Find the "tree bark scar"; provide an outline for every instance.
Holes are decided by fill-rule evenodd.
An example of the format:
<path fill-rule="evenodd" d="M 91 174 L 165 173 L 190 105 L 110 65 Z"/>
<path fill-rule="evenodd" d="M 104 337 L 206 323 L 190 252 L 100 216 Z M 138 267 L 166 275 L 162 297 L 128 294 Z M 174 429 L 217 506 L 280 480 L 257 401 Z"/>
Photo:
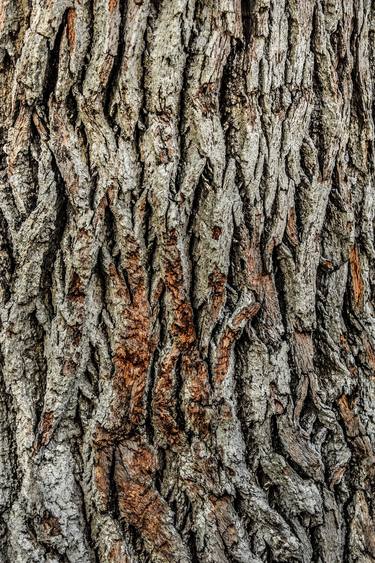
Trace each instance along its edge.
<path fill-rule="evenodd" d="M 210 392 L 209 379 L 207 365 L 200 358 L 197 350 L 192 350 L 192 352 L 185 355 L 182 363 L 182 367 L 184 374 L 185 387 L 186 413 L 187 423 L 192 430 L 203 436 L 208 434 L 210 426 L 211 414 L 211 410 L 209 406 Z"/>
<path fill-rule="evenodd" d="M 108 7 L 110 12 L 112 12 L 116 9 L 118 2 L 118 0 L 108 0 Z"/>
<path fill-rule="evenodd" d="M 61 534 L 61 527 L 59 519 L 48 511 L 46 511 L 43 516 L 41 522 L 41 526 L 44 533 L 47 541 Z"/>
<path fill-rule="evenodd" d="M 215 373 L 215 383 L 219 384 L 223 382 L 228 371 L 232 346 L 235 339 L 236 333 L 231 329 L 227 329 L 221 339 L 220 342 Z"/>
<path fill-rule="evenodd" d="M 174 229 L 166 235 L 166 250 L 164 263 L 165 271 L 165 281 L 167 290 L 171 297 L 174 319 L 171 328 L 171 333 L 178 342 L 182 350 L 192 344 L 196 338 L 191 304 L 187 302 L 185 283 L 180 253 L 177 242 L 177 234 Z"/>
<path fill-rule="evenodd" d="M 361 265 L 357 244 L 351 250 L 349 256 L 350 269 L 352 282 L 352 287 L 355 305 L 358 307 L 361 305 L 363 300 L 364 284 L 362 276 Z"/>
<path fill-rule="evenodd" d="M 288 239 L 292 245 L 293 246 L 297 246 L 299 242 L 298 232 L 297 225 L 296 216 L 296 212 L 294 207 L 293 207 L 289 209 L 286 231 L 288 238 Z"/>
<path fill-rule="evenodd" d="M 80 278 L 78 274 L 74 271 L 71 281 L 68 294 L 70 300 L 75 301 L 82 303 L 84 302 L 85 295 L 83 289 L 82 283 Z"/>
<path fill-rule="evenodd" d="M 76 41 L 76 20 L 77 16 L 76 11 L 74 8 L 69 8 L 67 12 L 67 38 L 69 47 L 72 49 L 75 47 Z"/>
<path fill-rule="evenodd" d="M 54 414 L 51 410 L 43 414 L 42 419 L 40 423 L 38 432 L 36 440 L 34 446 L 34 452 L 39 451 L 43 446 L 47 445 L 51 437 L 52 432 L 54 425 L 55 417 L 54 419 Z"/>
<path fill-rule="evenodd" d="M 222 228 L 219 226 L 215 225 L 212 229 L 212 238 L 217 241 L 220 237 L 222 233 Z"/>
<path fill-rule="evenodd" d="M 225 290 L 225 286 L 227 281 L 227 276 L 224 274 L 216 267 L 214 271 L 210 273 L 208 277 L 209 283 L 209 287 L 211 288 L 210 303 L 210 315 L 215 323 L 220 313 L 225 302 L 226 294 Z"/>
<path fill-rule="evenodd" d="M 157 376 L 157 381 L 155 387 L 153 404 L 154 420 L 154 424 L 168 444 L 177 447 L 183 443 L 184 437 L 178 424 L 175 406 L 175 371 L 177 362 L 180 355 L 178 348 L 174 345 L 171 351 L 161 361 Z"/>
<path fill-rule="evenodd" d="M 117 335 L 118 343 L 116 348 L 113 362 L 115 367 L 115 372 L 113 382 L 114 398 L 111 415 L 113 420 L 121 421 L 126 411 L 129 429 L 134 428 L 142 422 L 144 415 L 144 395 L 148 369 L 153 349 L 151 341 L 151 313 L 147 295 L 147 289 L 144 270 L 141 260 L 140 249 L 136 240 L 129 238 L 129 247 L 126 253 L 124 262 L 128 277 L 128 287 L 112 262 L 109 267 L 110 278 L 115 294 L 123 312 L 121 332 Z"/>
<path fill-rule="evenodd" d="M 354 438 L 360 435 L 359 423 L 359 419 L 357 415 L 353 412 L 355 405 L 350 401 L 350 397 L 344 393 L 337 401 L 339 407 L 340 413 L 345 425 L 347 433 L 350 438 Z"/>
<path fill-rule="evenodd" d="M 116 451 L 115 468 L 115 479 L 118 491 L 120 514 L 139 531 L 145 542 L 159 558 L 160 561 L 179 561 L 172 554 L 182 553 L 187 557 L 186 550 L 178 533 L 173 524 L 171 511 L 166 502 L 153 486 L 153 479 L 158 466 L 158 462 L 155 454 L 150 447 L 138 440 L 134 440 L 125 446 L 119 446 Z"/>

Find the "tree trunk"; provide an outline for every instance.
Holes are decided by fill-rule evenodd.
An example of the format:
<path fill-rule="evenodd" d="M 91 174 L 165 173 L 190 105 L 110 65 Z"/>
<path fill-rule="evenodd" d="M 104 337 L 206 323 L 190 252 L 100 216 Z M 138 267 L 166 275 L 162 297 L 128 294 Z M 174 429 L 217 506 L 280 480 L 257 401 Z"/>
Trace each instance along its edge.
<path fill-rule="evenodd" d="M 370 563 L 375 561 L 374 470 L 375 430 L 374 199 L 375 6 L 367 0 L 0 0 L 0 47 L 1 198 L 0 227 L 1 374 L 0 381 L 0 561 L 5 563 L 258 562 Z"/>

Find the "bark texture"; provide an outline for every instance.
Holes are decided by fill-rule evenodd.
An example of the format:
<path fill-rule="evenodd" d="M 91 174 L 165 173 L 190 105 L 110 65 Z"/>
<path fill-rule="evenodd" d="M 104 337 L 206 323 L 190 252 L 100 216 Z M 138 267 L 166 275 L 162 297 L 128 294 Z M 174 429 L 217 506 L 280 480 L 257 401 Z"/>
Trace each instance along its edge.
<path fill-rule="evenodd" d="M 1 325 L 0 330 L 0 561 L 6 563 L 194 563 L 259 562 L 370 563 L 375 561 L 374 498 L 375 398 L 374 239 L 374 149 L 375 9 L 372 0 L 0 0 L 0 125 L 1 129 L 0 274 Z"/>

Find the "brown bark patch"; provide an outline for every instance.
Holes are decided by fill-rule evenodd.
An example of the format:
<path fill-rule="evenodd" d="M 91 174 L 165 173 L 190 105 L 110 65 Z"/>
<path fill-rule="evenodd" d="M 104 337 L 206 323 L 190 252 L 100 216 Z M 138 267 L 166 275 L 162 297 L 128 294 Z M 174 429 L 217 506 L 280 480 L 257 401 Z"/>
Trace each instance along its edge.
<path fill-rule="evenodd" d="M 193 103 L 196 107 L 201 109 L 203 115 L 206 116 L 210 114 L 216 110 L 217 103 L 216 99 L 217 89 L 217 84 L 214 82 L 202 84 L 197 93 L 193 101 Z"/>
<path fill-rule="evenodd" d="M 177 234 L 175 230 L 171 230 L 168 234 L 166 245 L 166 250 L 164 263 L 165 273 L 165 282 L 166 288 L 171 298 L 173 311 L 173 321 L 171 329 L 171 335 L 178 341 L 180 349 L 184 349 L 194 342 L 196 338 L 192 308 L 186 297 L 186 292 L 180 252 L 177 245 Z"/>
<path fill-rule="evenodd" d="M 156 427 L 162 434 L 168 443 L 175 446 L 181 444 L 182 433 L 176 420 L 176 415 L 175 410 L 176 400 L 175 381 L 174 372 L 179 355 L 178 350 L 175 349 L 168 353 L 162 361 L 157 376 L 157 382 L 155 386 L 153 405 L 154 418 L 154 423 Z"/>
<path fill-rule="evenodd" d="M 74 272 L 72 276 L 72 279 L 69 287 L 68 298 L 72 301 L 83 302 L 85 297 L 84 292 L 82 287 L 82 283 L 79 275 L 75 272 Z"/>
<path fill-rule="evenodd" d="M 357 246 L 354 246 L 351 250 L 349 256 L 350 269 L 352 282 L 352 288 L 353 292 L 354 302 L 356 306 L 360 306 L 363 300 L 364 284 L 362 277 L 361 266 L 360 258 Z"/>
<path fill-rule="evenodd" d="M 131 563 L 130 559 L 124 553 L 124 549 L 123 542 L 119 540 L 116 540 L 110 549 L 108 555 L 109 561 L 112 563 Z"/>
<path fill-rule="evenodd" d="M 222 233 L 222 228 L 219 226 L 215 225 L 212 230 L 212 237 L 214 240 L 218 240 L 220 237 Z"/>
<path fill-rule="evenodd" d="M 227 548 L 232 550 L 237 545 L 240 539 L 234 521 L 233 516 L 234 516 L 230 497 L 218 499 L 211 497 L 210 499 L 212 504 L 213 510 L 220 534 Z"/>
<path fill-rule="evenodd" d="M 275 383 L 271 383 L 270 386 L 270 396 L 272 400 L 274 412 L 278 415 L 284 414 L 286 408 L 281 400 L 281 398 L 279 395 L 277 387 Z"/>
<path fill-rule="evenodd" d="M 346 427 L 347 433 L 349 437 L 354 438 L 360 434 L 359 424 L 359 420 L 358 416 L 353 413 L 354 406 L 348 395 L 343 394 L 337 401 L 339 407 L 340 413 Z"/>
<path fill-rule="evenodd" d="M 332 270 L 333 266 L 333 265 L 332 261 L 328 259 L 323 259 L 325 260 L 322 260 L 321 264 L 320 264 L 322 268 L 326 271 L 328 271 Z"/>
<path fill-rule="evenodd" d="M 375 523 L 371 516 L 369 506 L 366 499 L 365 493 L 362 491 L 357 491 L 355 496 L 354 505 L 355 512 L 352 527 L 353 531 L 360 537 L 362 536 L 364 540 L 364 546 L 371 559 L 375 558 L 375 536 L 374 531 L 375 527 Z"/>
<path fill-rule="evenodd" d="M 113 361 L 115 368 L 113 387 L 116 393 L 118 408 L 127 410 L 129 419 L 131 424 L 135 425 L 141 422 L 143 411 L 143 399 L 146 382 L 147 370 L 149 359 L 148 349 L 142 351 L 142 347 L 139 351 L 120 346 L 117 351 Z M 147 343 L 143 342 L 141 334 L 138 346 L 147 346 Z M 124 411 L 116 412 L 119 420 L 123 417 Z"/>
<path fill-rule="evenodd" d="M 142 535 L 151 545 L 156 546 L 163 551 L 166 558 L 170 555 L 172 548 L 168 541 L 168 537 L 163 528 L 163 522 L 166 519 L 167 509 L 165 504 L 155 490 L 151 489 L 140 483 L 133 482 L 125 477 L 124 472 L 120 469 L 116 469 L 117 484 L 119 491 L 119 506 L 120 512 L 127 522 L 139 530 Z"/>
<path fill-rule="evenodd" d="M 115 289 L 117 296 L 124 301 L 127 302 L 129 301 L 128 291 L 115 266 L 112 262 L 107 270 L 109 270 L 110 282 Z"/>
<path fill-rule="evenodd" d="M 235 333 L 232 329 L 227 329 L 224 333 L 220 341 L 220 346 L 218 350 L 217 357 L 216 367 L 215 372 L 215 381 L 219 384 L 223 382 L 228 371 L 230 362 L 231 350 L 232 345 L 235 339 Z"/>
<path fill-rule="evenodd" d="M 182 367 L 185 381 L 186 413 L 186 417 L 190 427 L 201 435 L 207 435 L 210 428 L 211 412 L 209 408 L 209 404 L 210 390 L 207 365 L 199 358 L 197 352 L 185 356 Z"/>
<path fill-rule="evenodd" d="M 54 421 L 54 415 L 53 411 L 47 411 L 42 415 L 42 419 L 40 423 L 37 440 L 35 445 L 34 450 L 38 451 L 42 447 L 46 445 L 49 441 L 53 429 Z"/>
<path fill-rule="evenodd" d="M 227 279 L 226 275 L 221 272 L 217 267 L 215 270 L 209 274 L 209 286 L 211 289 L 211 301 L 210 314 L 214 323 L 217 319 L 224 304 L 226 295 L 225 291 L 225 287 Z"/>
<path fill-rule="evenodd" d="M 60 523 L 58 518 L 50 513 L 51 512 L 46 511 L 43 516 L 41 523 L 43 531 L 47 537 L 55 537 L 61 534 L 61 528 Z"/>
<path fill-rule="evenodd" d="M 67 36 L 68 44 L 70 48 L 74 48 L 76 43 L 76 30 L 75 32 L 76 24 L 76 10 L 73 8 L 69 8 L 67 14 Z"/>
<path fill-rule="evenodd" d="M 341 334 L 343 335 L 340 335 L 340 344 L 342 349 L 346 352 L 350 352 L 350 349 L 349 344 L 345 335 Z"/>
<path fill-rule="evenodd" d="M 108 7 L 110 12 L 113 12 L 117 6 L 118 2 L 118 0 L 109 0 L 108 3 Z"/>
<path fill-rule="evenodd" d="M 122 313 L 119 318 L 119 324 L 117 334 L 118 343 L 113 360 L 115 371 L 113 382 L 114 398 L 112 405 L 111 416 L 113 424 L 120 426 L 126 413 L 129 426 L 129 430 L 142 423 L 144 412 L 144 395 L 147 378 L 148 369 L 154 344 L 151 339 L 151 313 L 147 293 L 144 268 L 142 264 L 140 251 L 137 241 L 129 237 L 129 248 L 125 256 L 124 263 L 127 274 L 127 284 L 113 263 L 109 267 L 109 275 L 113 293 Z"/>
<path fill-rule="evenodd" d="M 113 451 L 112 447 L 106 447 L 108 448 L 98 449 L 95 455 L 94 476 L 94 481 L 96 485 L 100 500 L 102 504 L 102 509 L 106 510 L 108 506 L 110 490 L 110 470 L 112 459 Z"/>
<path fill-rule="evenodd" d="M 63 364 L 62 373 L 64 377 L 67 377 L 72 378 L 74 375 L 77 367 L 76 363 L 72 360 L 68 359 Z"/>
<path fill-rule="evenodd" d="M 147 445 L 135 441 L 125 446 L 121 446 L 116 450 L 115 467 L 115 480 L 118 492 L 119 508 L 122 517 L 139 531 L 145 542 L 146 548 L 166 561 L 174 561 L 173 555 L 182 551 L 182 555 L 187 555 L 180 538 L 172 523 L 171 511 L 165 501 L 153 486 L 153 477 L 158 465 L 155 453 Z"/>

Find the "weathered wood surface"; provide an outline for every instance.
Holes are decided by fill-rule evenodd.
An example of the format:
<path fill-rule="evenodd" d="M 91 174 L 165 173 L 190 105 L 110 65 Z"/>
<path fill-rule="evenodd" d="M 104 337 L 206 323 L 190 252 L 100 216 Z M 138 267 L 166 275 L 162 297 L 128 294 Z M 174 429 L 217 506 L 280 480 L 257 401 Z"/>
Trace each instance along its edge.
<path fill-rule="evenodd" d="M 369 0 L 0 0 L 0 114 L 1 142 L 0 255 L 1 345 L 0 442 L 0 561 L 5 563 L 260 562 L 369 563 L 375 561 L 374 498 L 375 395 L 374 248 L 374 152 L 375 6 Z"/>

